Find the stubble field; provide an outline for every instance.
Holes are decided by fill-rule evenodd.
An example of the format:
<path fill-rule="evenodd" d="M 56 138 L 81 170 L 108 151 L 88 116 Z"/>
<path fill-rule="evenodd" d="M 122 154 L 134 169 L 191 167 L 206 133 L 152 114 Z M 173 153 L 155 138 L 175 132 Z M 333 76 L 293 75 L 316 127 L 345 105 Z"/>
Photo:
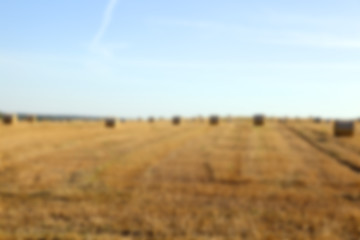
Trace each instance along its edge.
<path fill-rule="evenodd" d="M 166 121 L 153 123 L 139 122 L 128 122 L 115 129 L 107 129 L 102 122 L 64 122 L 20 123 L 14 126 L 0 126 L 0 239 L 260 239 L 290 239 L 353 240 L 360 239 L 360 131 L 352 138 L 333 138 L 331 122 L 316 124 L 309 121 L 291 121 L 284 123 L 269 120 L 263 127 L 254 127 L 250 119 L 241 119 L 230 122 L 222 122 L 216 127 L 203 122 L 184 122 L 177 127 Z"/>

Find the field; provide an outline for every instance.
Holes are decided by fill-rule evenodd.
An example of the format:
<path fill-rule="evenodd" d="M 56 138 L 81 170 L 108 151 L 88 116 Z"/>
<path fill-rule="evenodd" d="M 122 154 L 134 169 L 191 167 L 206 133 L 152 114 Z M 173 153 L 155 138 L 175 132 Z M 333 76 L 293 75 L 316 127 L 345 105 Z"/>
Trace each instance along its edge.
<path fill-rule="evenodd" d="M 306 120 L 281 123 L 274 120 L 266 122 L 265 126 L 255 128 L 250 119 L 239 119 L 232 122 L 223 122 L 215 127 L 203 122 L 184 122 L 176 127 L 165 121 L 156 123 L 138 122 L 121 123 L 117 129 L 107 129 L 102 122 L 60 122 L 22 123 L 12 126 L 0 125 L 0 239 L 195 239 L 265 239 L 269 240 L 286 239 L 353 240 L 360 239 L 360 131 L 352 138 L 333 138 L 332 133 L 332 123 L 314 123 Z"/>

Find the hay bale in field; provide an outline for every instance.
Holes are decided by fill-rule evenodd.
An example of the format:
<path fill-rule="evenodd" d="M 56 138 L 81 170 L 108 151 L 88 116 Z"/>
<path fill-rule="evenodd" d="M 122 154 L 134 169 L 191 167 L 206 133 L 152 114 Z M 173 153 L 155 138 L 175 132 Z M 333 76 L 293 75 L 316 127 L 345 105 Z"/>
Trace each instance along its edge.
<path fill-rule="evenodd" d="M 105 119 L 105 126 L 108 128 L 115 128 L 117 125 L 117 120 L 114 118 L 109 118 Z"/>
<path fill-rule="evenodd" d="M 23 119 L 27 122 L 32 123 L 36 122 L 37 119 L 35 115 L 29 115 L 27 116 Z"/>
<path fill-rule="evenodd" d="M 234 120 L 233 119 L 231 115 L 228 115 L 225 120 L 226 120 L 226 122 L 230 123 Z"/>
<path fill-rule="evenodd" d="M 196 119 L 196 121 L 200 122 L 200 123 L 204 122 L 204 117 L 202 116 L 198 116 Z"/>
<path fill-rule="evenodd" d="M 17 115 L 13 114 L 12 115 L 10 114 L 6 114 L 2 116 L 3 123 L 6 125 L 13 125 L 17 123 L 18 121 L 18 119 Z"/>
<path fill-rule="evenodd" d="M 322 121 L 323 120 L 319 117 L 315 117 L 317 118 L 313 118 L 313 122 L 316 123 L 321 123 Z"/>
<path fill-rule="evenodd" d="M 219 124 L 219 120 L 220 120 L 219 116 L 215 115 L 213 115 L 209 117 L 209 124 L 214 126 Z"/>
<path fill-rule="evenodd" d="M 334 136 L 339 137 L 347 136 L 350 137 L 354 135 L 355 129 L 355 125 L 353 121 L 344 121 L 337 120 L 334 124 Z"/>
<path fill-rule="evenodd" d="M 181 117 L 179 116 L 174 116 L 172 120 L 173 125 L 180 125 L 181 121 Z"/>
<path fill-rule="evenodd" d="M 260 114 L 258 114 L 253 117 L 253 122 L 255 126 L 260 126 L 264 125 L 265 121 L 265 116 Z"/>
<path fill-rule="evenodd" d="M 196 120 L 196 117 L 191 117 L 189 120 L 189 122 L 193 122 L 192 123 L 196 122 L 197 118 Z"/>
<path fill-rule="evenodd" d="M 154 123 L 155 122 L 155 118 L 153 117 L 149 117 L 148 120 L 149 123 Z"/>
<path fill-rule="evenodd" d="M 278 119 L 279 123 L 287 123 L 288 119 L 283 117 L 284 118 L 280 118 L 279 121 Z"/>

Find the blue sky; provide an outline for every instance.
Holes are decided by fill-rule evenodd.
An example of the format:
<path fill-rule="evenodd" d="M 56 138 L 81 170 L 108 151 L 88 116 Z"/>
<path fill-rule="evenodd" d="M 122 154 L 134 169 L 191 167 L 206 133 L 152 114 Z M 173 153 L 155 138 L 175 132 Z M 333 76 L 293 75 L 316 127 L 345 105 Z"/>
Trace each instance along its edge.
<path fill-rule="evenodd" d="M 206 115 L 213 113 L 239 115 L 251 115 L 258 112 L 270 115 L 349 117 L 359 117 L 360 89 L 360 2 L 356 0 L 319 0 L 315 1 L 261 0 L 248 1 L 230 0 L 217 1 L 205 0 L 156 0 L 152 1 L 128 0 L 63 0 L 59 1 L 37 0 L 3 0 L 0 4 L 0 109 L 9 112 L 61 113 L 72 114 L 113 115 L 126 117 L 149 116 L 170 116 L 177 114 L 188 116 L 201 114 Z"/>

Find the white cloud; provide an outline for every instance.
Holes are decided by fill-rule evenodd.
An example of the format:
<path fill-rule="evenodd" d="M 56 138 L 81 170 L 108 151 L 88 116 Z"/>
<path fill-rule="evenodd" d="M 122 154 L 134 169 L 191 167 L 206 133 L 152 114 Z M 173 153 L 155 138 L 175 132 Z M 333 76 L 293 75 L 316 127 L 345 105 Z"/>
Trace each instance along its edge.
<path fill-rule="evenodd" d="M 101 24 L 101 25 L 93 39 L 90 47 L 92 51 L 98 53 L 102 55 L 107 56 L 111 55 L 114 49 L 114 46 L 110 46 L 105 44 L 102 44 L 101 41 L 109 26 L 111 22 L 114 10 L 118 1 L 119 0 L 109 0 L 109 1 L 105 10 Z"/>
<path fill-rule="evenodd" d="M 105 33 L 107 29 L 111 22 L 113 12 L 118 0 L 110 0 L 108 4 L 104 13 L 104 14 L 101 25 L 99 29 L 92 42 L 93 45 L 97 45 Z"/>

